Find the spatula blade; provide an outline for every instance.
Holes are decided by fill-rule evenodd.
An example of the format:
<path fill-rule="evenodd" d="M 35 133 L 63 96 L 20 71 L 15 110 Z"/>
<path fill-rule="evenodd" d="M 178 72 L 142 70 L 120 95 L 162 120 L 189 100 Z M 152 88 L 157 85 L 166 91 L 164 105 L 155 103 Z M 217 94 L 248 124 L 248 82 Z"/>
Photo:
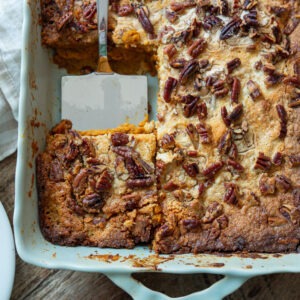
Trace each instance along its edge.
<path fill-rule="evenodd" d="M 79 130 L 100 129 L 114 128 L 126 122 L 137 125 L 144 120 L 147 110 L 147 76 L 130 76 L 115 74 L 102 74 L 92 73 L 92 74 L 81 76 L 66 76 L 62 77 L 62 118 L 71 120 L 74 127 Z"/>

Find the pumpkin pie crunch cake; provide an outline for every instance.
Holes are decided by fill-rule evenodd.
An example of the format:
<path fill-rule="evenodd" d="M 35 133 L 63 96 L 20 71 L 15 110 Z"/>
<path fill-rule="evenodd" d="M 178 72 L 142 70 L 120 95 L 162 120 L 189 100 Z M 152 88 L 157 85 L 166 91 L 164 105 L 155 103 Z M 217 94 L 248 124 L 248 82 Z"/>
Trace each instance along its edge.
<path fill-rule="evenodd" d="M 52 242 L 67 245 L 94 245 L 102 247 L 131 247 L 142 242 L 151 243 L 152 248 L 159 253 L 181 253 L 215 251 L 289 252 L 299 250 L 300 228 L 300 11 L 299 1 L 267 0 L 123 1 L 110 1 L 110 60 L 119 72 L 153 72 L 154 60 L 159 81 L 159 92 L 157 98 L 157 117 L 155 133 L 134 134 L 110 133 L 94 136 L 82 135 L 72 130 L 69 122 L 65 121 L 54 128 L 49 135 L 46 151 L 38 157 L 37 164 L 41 227 L 45 236 Z M 42 38 L 45 45 L 55 49 L 56 60 L 70 71 L 84 72 L 93 70 L 97 61 L 96 8 L 94 1 L 41 1 L 42 13 Z"/>

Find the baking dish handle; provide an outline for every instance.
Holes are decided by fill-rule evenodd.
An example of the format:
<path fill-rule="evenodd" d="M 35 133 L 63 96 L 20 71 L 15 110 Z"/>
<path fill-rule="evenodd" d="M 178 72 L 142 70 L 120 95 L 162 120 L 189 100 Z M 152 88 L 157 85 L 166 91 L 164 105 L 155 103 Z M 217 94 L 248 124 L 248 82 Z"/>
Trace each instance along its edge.
<path fill-rule="evenodd" d="M 132 277 L 131 274 L 126 274 L 106 273 L 105 275 L 110 279 L 117 285 L 129 294 L 132 298 L 137 300 L 141 299 L 146 300 L 170 300 L 174 299 L 179 300 L 200 300 L 204 299 L 217 300 L 222 299 L 226 296 L 232 293 L 245 283 L 250 277 L 242 276 L 235 276 L 227 275 L 222 279 L 212 285 L 208 288 L 182 297 L 173 298 L 168 296 L 164 294 L 150 289 L 145 286 L 140 282 Z"/>

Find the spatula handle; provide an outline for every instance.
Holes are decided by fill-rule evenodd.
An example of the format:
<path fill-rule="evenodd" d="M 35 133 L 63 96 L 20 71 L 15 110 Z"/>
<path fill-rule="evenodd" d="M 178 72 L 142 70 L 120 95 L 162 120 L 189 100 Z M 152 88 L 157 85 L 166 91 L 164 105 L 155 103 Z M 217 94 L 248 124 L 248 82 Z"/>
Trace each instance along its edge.
<path fill-rule="evenodd" d="M 108 0 L 97 0 L 97 4 L 98 26 L 98 36 L 99 56 L 98 63 L 97 72 L 111 73 L 112 71 L 110 66 L 108 62 L 107 53 L 107 34 L 108 12 Z"/>

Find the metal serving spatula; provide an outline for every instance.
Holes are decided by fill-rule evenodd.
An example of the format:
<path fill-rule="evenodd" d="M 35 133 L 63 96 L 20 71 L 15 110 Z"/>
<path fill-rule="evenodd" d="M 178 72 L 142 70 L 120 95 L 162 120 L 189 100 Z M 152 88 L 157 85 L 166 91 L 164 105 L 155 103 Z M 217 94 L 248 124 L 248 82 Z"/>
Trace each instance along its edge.
<path fill-rule="evenodd" d="M 147 76 L 142 76 L 120 75 L 112 72 L 108 62 L 107 53 L 107 34 L 108 0 L 97 0 L 98 22 L 99 48 L 99 57 L 97 71 L 88 75 L 76 76 L 66 76 L 62 77 L 62 118 L 71 120 L 75 128 L 79 130 L 98 129 L 103 129 L 112 128 L 124 123 L 129 123 L 137 125 L 144 120 L 147 110 Z"/>

